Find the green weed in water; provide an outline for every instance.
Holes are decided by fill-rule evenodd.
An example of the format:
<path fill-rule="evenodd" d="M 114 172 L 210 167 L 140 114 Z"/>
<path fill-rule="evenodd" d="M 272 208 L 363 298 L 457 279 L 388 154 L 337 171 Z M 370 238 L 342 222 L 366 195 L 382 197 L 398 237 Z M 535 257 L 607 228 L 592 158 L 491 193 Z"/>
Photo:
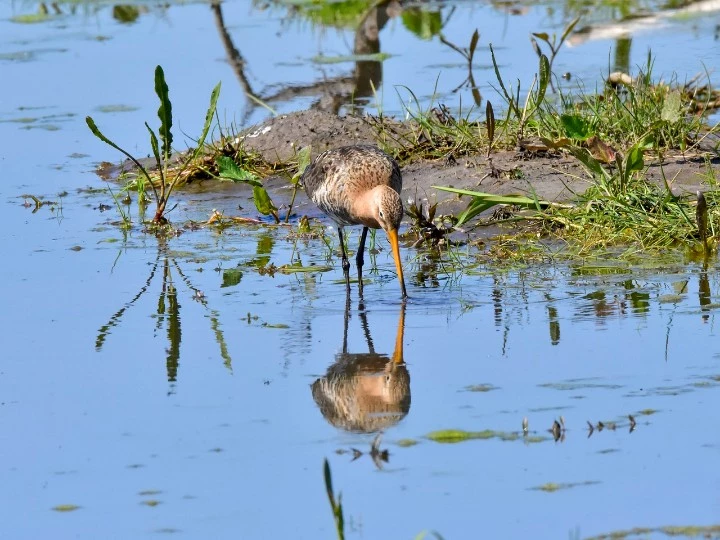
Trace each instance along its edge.
<path fill-rule="evenodd" d="M 149 134 L 151 146 L 155 160 L 159 180 L 157 188 L 147 170 L 136 158 L 108 138 L 100 131 L 92 117 L 86 116 L 86 123 L 94 135 L 107 144 L 119 151 L 132 161 L 142 174 L 139 178 L 139 182 L 146 182 L 150 185 L 156 201 L 156 211 L 153 220 L 154 224 L 163 224 L 167 222 L 165 215 L 170 197 L 183 173 L 192 162 L 201 154 L 213 120 L 220 91 L 221 83 L 217 84 L 211 94 L 210 103 L 206 113 L 204 125 L 196 147 L 183 159 L 181 167 L 170 177 L 169 173 L 171 160 L 173 136 L 172 131 L 172 106 L 169 95 L 169 90 L 162 67 L 158 65 L 155 70 L 155 90 L 160 102 L 158 113 L 160 124 L 157 135 L 146 121 L 145 125 Z"/>
<path fill-rule="evenodd" d="M 81 508 L 80 506 L 72 504 L 59 504 L 51 509 L 57 512 L 63 512 L 63 513 L 76 511 L 77 510 Z"/>
<path fill-rule="evenodd" d="M 520 435 L 516 433 L 502 432 L 493 430 L 473 431 L 469 431 L 454 429 L 447 429 L 430 432 L 425 437 L 437 443 L 456 443 L 471 440 L 486 440 L 496 438 L 506 441 L 512 441 L 520 439 Z"/>
<path fill-rule="evenodd" d="M 342 495 L 338 494 L 336 498 L 333 488 L 331 470 L 327 459 L 324 459 L 324 480 L 327 494 L 335 522 L 338 540 L 344 540 L 345 536 L 344 529 L 344 518 L 342 504 Z"/>

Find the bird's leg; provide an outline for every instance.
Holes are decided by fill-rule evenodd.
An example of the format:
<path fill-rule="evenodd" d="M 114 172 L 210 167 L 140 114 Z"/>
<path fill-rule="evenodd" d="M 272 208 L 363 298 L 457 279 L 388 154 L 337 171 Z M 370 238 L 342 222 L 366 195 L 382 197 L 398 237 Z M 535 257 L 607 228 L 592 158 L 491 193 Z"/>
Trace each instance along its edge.
<path fill-rule="evenodd" d="M 350 314 L 350 309 L 351 307 L 350 294 L 348 289 L 346 296 L 346 302 L 344 314 L 344 325 L 343 344 L 343 348 L 342 350 L 343 354 L 347 354 L 347 350 L 348 338 L 347 339 Z"/>
<path fill-rule="evenodd" d="M 350 282 L 349 271 L 350 265 L 345 247 L 343 231 L 343 227 L 338 226 L 339 237 L 340 243 L 342 262 L 342 266 L 346 283 L 347 292 L 349 296 L 350 290 Z"/>
<path fill-rule="evenodd" d="M 368 232 L 368 227 L 364 226 L 362 231 L 359 245 L 358 250 L 356 256 L 356 262 L 358 274 L 359 290 L 359 294 L 362 296 L 363 290 L 362 267 L 364 263 L 364 251 L 365 243 Z"/>

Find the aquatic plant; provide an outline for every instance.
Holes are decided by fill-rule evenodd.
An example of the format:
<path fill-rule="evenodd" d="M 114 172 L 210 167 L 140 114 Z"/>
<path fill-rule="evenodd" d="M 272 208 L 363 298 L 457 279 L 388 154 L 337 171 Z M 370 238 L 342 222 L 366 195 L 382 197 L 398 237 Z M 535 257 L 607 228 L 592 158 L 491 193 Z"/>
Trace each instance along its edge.
<path fill-rule="evenodd" d="M 344 519 L 342 503 L 342 495 L 338 494 L 336 498 L 332 484 L 332 476 L 330 466 L 326 458 L 324 460 L 324 464 L 323 468 L 324 476 L 324 481 L 328 498 L 334 518 L 338 540 L 342 540 L 345 538 L 344 527 Z"/>
<path fill-rule="evenodd" d="M 549 35 L 547 32 L 538 32 L 532 34 L 531 43 L 539 58 L 541 58 L 544 54 L 537 40 L 541 40 L 550 50 L 550 54 L 548 58 L 548 70 L 552 74 L 553 63 L 560 49 L 581 18 L 578 16 L 572 20 L 569 24 L 567 24 L 558 41 L 556 34 Z M 556 90 L 551 77 L 549 82 L 553 91 Z"/>
<path fill-rule="evenodd" d="M 147 182 L 150 186 L 156 200 L 156 212 L 152 221 L 156 224 L 168 223 L 165 215 L 170 197 L 187 167 L 203 152 L 205 143 L 215 112 L 220 91 L 221 83 L 217 84 L 212 91 L 209 106 L 205 116 L 205 122 L 200 136 L 197 141 L 197 146 L 187 154 L 180 158 L 181 166 L 170 175 L 173 136 L 171 131 L 172 125 L 172 106 L 169 95 L 169 90 L 162 67 L 158 65 L 155 70 L 155 90 L 160 102 L 159 108 L 157 113 L 160 120 L 160 126 L 157 133 L 145 122 L 149 135 L 157 172 L 159 176 L 158 187 L 154 182 L 146 168 L 141 164 L 139 160 L 105 136 L 99 129 L 92 117 L 86 116 L 86 123 L 94 135 L 104 142 L 122 153 L 133 162 L 142 175 L 138 180 L 142 183 Z"/>
<path fill-rule="evenodd" d="M 497 177 L 500 173 L 492 163 L 492 150 L 518 148 L 529 156 L 537 153 L 570 154 L 582 164 L 593 184 L 571 204 L 558 205 L 537 199 L 529 183 L 530 196 L 504 196 L 443 186 L 432 187 L 471 197 L 468 207 L 453 218 L 456 230 L 495 205 L 505 207 L 501 221 L 533 224 L 533 234 L 543 233 L 559 239 L 570 240 L 581 253 L 601 245 L 632 245 L 651 250 L 682 245 L 709 253 L 715 248 L 720 220 L 718 184 L 709 164 L 704 182 L 708 189 L 694 197 L 674 194 L 662 168 L 664 156 L 669 153 L 698 149 L 711 149 L 718 132 L 718 125 L 708 126 L 703 115 L 716 106 L 718 91 L 697 77 L 682 85 L 673 77 L 667 82 L 654 82 L 651 54 L 637 76 L 611 74 L 606 85 L 598 92 L 588 94 L 580 84 L 575 92 L 560 88 L 552 100 L 545 98 L 552 78 L 551 59 L 544 55 L 535 40 L 534 47 L 540 58 L 538 71 L 524 100 L 520 99 L 520 82 L 514 88 L 505 85 L 492 45 L 490 51 L 506 110 L 504 119 L 496 121 L 492 104 L 486 103 L 484 125 L 466 115 L 457 119 L 441 104 L 421 110 L 406 105 L 407 115 L 416 122 L 409 133 L 393 141 L 400 146 L 399 157 L 405 162 L 420 158 L 442 158 L 451 164 L 458 155 L 471 154 L 484 147 L 489 171 L 486 176 Z M 552 60 L 576 22 L 572 21 L 558 40 L 541 32 L 534 35 L 548 46 Z M 431 230 L 433 223 L 416 208 L 411 207 L 409 213 L 417 230 Z M 659 166 L 662 177 L 660 185 L 649 184 L 645 175 L 650 165 Z M 518 215 L 517 208 L 530 210 Z"/>
<path fill-rule="evenodd" d="M 219 142 L 206 144 L 216 109 L 222 83 L 217 84 L 212 91 L 201 134 L 196 141 L 196 146 L 187 152 L 173 154 L 172 115 L 172 105 L 169 94 L 169 90 L 162 67 L 157 65 L 155 72 L 155 90 L 160 102 L 158 113 L 160 125 L 156 132 L 146 123 L 156 167 L 151 171 L 137 158 L 105 136 L 90 116 L 85 117 L 87 124 L 94 135 L 123 154 L 135 165 L 137 172 L 126 185 L 126 189 L 131 187 L 137 190 L 139 205 L 144 205 L 146 190 L 151 189 L 156 203 L 156 210 L 152 222 L 156 224 L 165 224 L 170 196 L 177 187 L 193 178 L 211 178 L 249 184 L 253 189 L 253 200 L 256 208 L 262 215 L 271 215 L 276 223 L 280 222 L 278 210 L 260 179 L 259 170 L 269 171 L 273 167 L 244 152 L 239 137 L 223 136 L 223 129 L 219 128 L 221 135 Z M 298 170 L 287 179 L 293 186 L 293 196 L 285 218 L 286 224 L 291 214 L 298 187 L 300 175 L 309 162 L 310 148 L 297 152 Z M 118 205 L 123 221 L 129 224 L 129 218 Z M 285 165 L 278 168 L 282 174 L 293 167 Z M 231 145 L 230 140 L 236 141 Z"/>
<path fill-rule="evenodd" d="M 525 132 L 525 127 L 542 105 L 551 76 L 549 60 L 544 54 L 540 54 L 538 73 L 533 80 L 523 105 L 520 105 L 521 86 L 519 80 L 513 94 L 512 87 L 508 90 L 501 75 L 492 44 L 490 44 L 491 57 L 497 79 L 508 107 L 508 118 L 513 114 L 516 124 L 516 134 L 518 142 L 523 139 Z M 506 127 L 511 124 L 506 122 Z"/>

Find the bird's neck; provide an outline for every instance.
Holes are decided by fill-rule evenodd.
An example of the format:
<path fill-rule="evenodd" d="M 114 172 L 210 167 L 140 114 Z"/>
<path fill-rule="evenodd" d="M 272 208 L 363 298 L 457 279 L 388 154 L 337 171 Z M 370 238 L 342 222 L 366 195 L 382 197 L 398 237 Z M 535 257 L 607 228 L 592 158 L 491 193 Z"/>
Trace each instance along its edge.
<path fill-rule="evenodd" d="M 377 207 L 379 203 L 379 198 L 376 192 L 377 188 L 360 193 L 353 201 L 353 215 L 365 226 L 372 228 L 380 228 L 380 225 L 376 218 L 377 212 Z"/>

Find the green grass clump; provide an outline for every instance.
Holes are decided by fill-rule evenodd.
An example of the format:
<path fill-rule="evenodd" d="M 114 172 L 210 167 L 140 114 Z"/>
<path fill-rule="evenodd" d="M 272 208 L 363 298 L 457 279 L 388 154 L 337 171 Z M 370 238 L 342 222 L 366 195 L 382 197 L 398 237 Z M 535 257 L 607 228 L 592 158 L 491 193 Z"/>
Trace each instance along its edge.
<path fill-rule="evenodd" d="M 454 227 L 469 230 L 467 223 L 479 216 L 477 223 L 489 222 L 482 216 L 493 206 L 504 205 L 512 215 L 502 221 L 521 225 L 525 223 L 541 229 L 546 235 L 569 243 L 582 254 L 598 246 L 631 246 L 644 250 L 657 250 L 680 246 L 709 253 L 715 248 L 720 227 L 720 193 L 710 166 L 702 193 L 681 196 L 673 193 L 667 178 L 659 185 L 646 181 L 649 165 L 661 166 L 665 156 L 694 151 L 703 140 L 720 133 L 718 126 L 707 125 L 705 114 L 718 106 L 720 92 L 697 77 L 682 85 L 675 76 L 667 82 L 654 82 L 652 55 L 636 77 L 618 73 L 611 74 L 602 90 L 588 94 L 581 85 L 575 92 L 560 89 L 550 98 L 553 82 L 552 63 L 567 35 L 577 21 L 572 21 L 559 40 L 542 33 L 532 34 L 550 50 L 548 59 L 535 40 L 533 44 L 539 59 L 538 72 L 522 100 L 519 80 L 515 87 L 505 84 L 492 45 L 490 51 L 501 95 L 505 101 L 505 117 L 496 121 L 492 105 L 487 104 L 485 123 L 472 121 L 469 114 L 456 120 L 443 105 L 415 113 L 406 105 L 407 113 L 416 127 L 410 136 L 398 139 L 401 159 L 453 157 L 485 150 L 491 175 L 496 173 L 492 163 L 492 151 L 516 147 L 529 153 L 528 148 L 542 148 L 545 152 L 571 154 L 585 167 L 591 186 L 570 204 L 560 205 L 532 197 L 506 196 L 435 186 L 439 189 L 463 194 L 471 198 L 468 208 L 454 217 Z"/>
<path fill-rule="evenodd" d="M 535 126 L 537 135 L 555 141 L 567 139 L 579 145 L 594 137 L 616 150 L 628 149 L 640 141 L 649 149 L 662 153 L 672 150 L 687 151 L 707 127 L 700 112 L 714 105 L 715 93 L 708 90 L 708 85 L 699 85 L 696 78 L 684 84 L 680 83 L 675 76 L 669 81 L 653 82 L 653 58 L 649 54 L 646 65 L 634 79 L 626 74 L 614 73 L 609 76 L 606 85 L 592 94 L 581 88 L 573 92 L 559 92 L 557 103 L 545 104 L 539 112 Z"/>

